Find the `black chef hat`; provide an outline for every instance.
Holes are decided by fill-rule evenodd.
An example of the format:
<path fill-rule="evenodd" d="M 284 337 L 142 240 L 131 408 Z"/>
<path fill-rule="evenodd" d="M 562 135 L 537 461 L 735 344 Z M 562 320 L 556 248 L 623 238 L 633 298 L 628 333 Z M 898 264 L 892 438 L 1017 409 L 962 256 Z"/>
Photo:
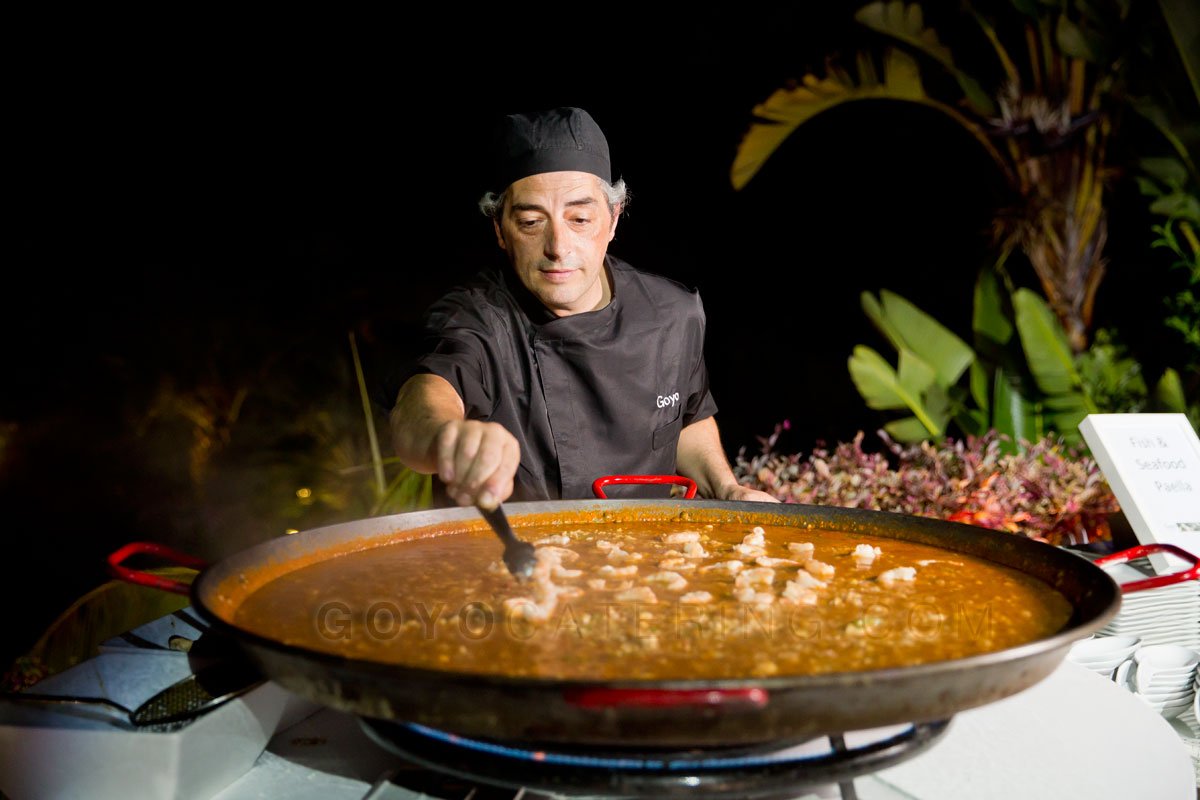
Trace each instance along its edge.
<path fill-rule="evenodd" d="M 561 107 L 542 111 L 508 115 L 501 123 L 497 132 L 495 152 L 497 161 L 494 181 L 495 191 L 502 191 L 517 180 L 535 174 L 559 171 L 579 171 L 597 175 L 608 183 L 612 182 L 609 149 L 605 135 L 587 111 L 573 107 Z"/>

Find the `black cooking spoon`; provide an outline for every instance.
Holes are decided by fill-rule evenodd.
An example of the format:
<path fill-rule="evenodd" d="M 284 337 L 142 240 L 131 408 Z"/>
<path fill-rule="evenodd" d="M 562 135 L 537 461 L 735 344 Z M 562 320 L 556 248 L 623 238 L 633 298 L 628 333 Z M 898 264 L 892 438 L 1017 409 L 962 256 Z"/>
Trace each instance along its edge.
<path fill-rule="evenodd" d="M 503 560 L 512 575 L 519 581 L 524 582 L 530 578 L 536 565 L 535 549 L 532 545 L 517 538 L 509 523 L 501 505 L 497 503 L 494 508 L 486 508 L 480 504 L 476 506 L 482 515 L 505 546 Z"/>

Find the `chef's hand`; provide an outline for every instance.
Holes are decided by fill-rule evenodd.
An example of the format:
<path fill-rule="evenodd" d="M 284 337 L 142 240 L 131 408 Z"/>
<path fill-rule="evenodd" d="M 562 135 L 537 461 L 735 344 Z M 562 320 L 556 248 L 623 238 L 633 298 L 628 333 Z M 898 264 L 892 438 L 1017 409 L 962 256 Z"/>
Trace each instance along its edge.
<path fill-rule="evenodd" d="M 460 506 L 477 505 L 486 509 L 494 508 L 512 495 L 514 478 L 520 458 L 520 449 L 516 438 L 500 424 L 473 420 L 454 420 L 444 424 L 438 432 L 436 443 L 438 474 L 446 485 L 448 493 Z"/>
<path fill-rule="evenodd" d="M 775 503 L 780 502 L 777 498 L 767 493 L 738 484 L 724 486 L 720 499 L 730 501 L 768 502 Z"/>

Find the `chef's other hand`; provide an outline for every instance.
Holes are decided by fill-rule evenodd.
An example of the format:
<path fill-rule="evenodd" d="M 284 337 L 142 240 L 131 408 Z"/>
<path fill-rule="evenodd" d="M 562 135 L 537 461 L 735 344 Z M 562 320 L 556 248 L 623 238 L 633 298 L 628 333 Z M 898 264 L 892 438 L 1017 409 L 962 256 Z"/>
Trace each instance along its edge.
<path fill-rule="evenodd" d="M 745 486 L 738 484 L 733 484 L 725 487 L 720 499 L 724 500 L 733 501 L 766 502 L 777 503 L 781 502 L 777 498 L 767 493 Z"/>
<path fill-rule="evenodd" d="M 438 474 L 446 485 L 448 493 L 460 506 L 477 505 L 486 509 L 494 508 L 512 495 L 514 478 L 520 458 L 520 449 L 516 438 L 500 424 L 473 420 L 454 420 L 442 426 L 437 435 L 436 444 Z"/>

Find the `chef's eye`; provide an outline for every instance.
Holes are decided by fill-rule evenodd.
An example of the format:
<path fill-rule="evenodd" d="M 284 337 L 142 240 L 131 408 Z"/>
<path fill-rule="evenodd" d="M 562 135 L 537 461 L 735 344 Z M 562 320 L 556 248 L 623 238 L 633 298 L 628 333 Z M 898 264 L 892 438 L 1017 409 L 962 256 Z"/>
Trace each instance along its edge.
<path fill-rule="evenodd" d="M 591 219 L 584 217 L 577 217 L 572 220 L 573 224 L 582 225 L 590 223 Z"/>
<path fill-rule="evenodd" d="M 539 224 L 540 220 L 536 219 L 520 219 L 516 221 L 519 228 L 526 229 L 530 229 Z"/>

